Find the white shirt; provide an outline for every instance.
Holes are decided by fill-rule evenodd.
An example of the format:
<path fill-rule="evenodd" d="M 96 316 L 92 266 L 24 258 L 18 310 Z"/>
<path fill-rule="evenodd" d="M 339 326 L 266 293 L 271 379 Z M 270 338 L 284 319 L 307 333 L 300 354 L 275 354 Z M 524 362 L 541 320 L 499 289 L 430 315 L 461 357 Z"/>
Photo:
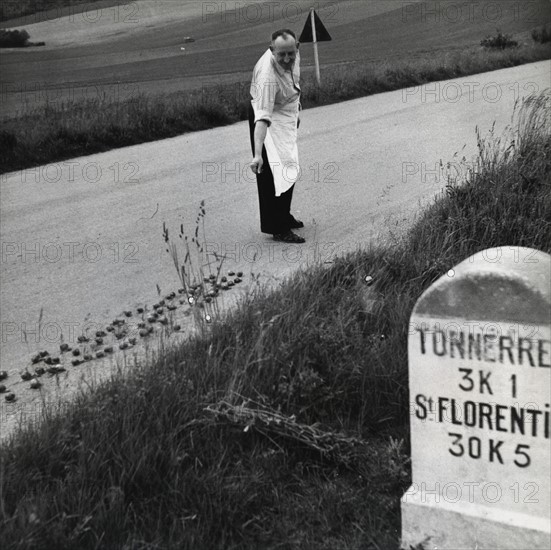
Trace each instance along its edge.
<path fill-rule="evenodd" d="M 300 56 L 298 51 L 292 71 L 286 71 L 277 62 L 269 48 L 255 65 L 250 90 L 252 98 L 251 102 L 255 113 L 255 123 L 262 119 L 268 123 L 268 127 L 264 144 L 267 152 L 268 160 L 274 177 L 275 195 L 279 196 L 290 188 L 297 181 L 299 174 L 299 169 L 297 139 L 297 128 L 300 103 L 300 88 L 299 84 L 300 74 Z"/>

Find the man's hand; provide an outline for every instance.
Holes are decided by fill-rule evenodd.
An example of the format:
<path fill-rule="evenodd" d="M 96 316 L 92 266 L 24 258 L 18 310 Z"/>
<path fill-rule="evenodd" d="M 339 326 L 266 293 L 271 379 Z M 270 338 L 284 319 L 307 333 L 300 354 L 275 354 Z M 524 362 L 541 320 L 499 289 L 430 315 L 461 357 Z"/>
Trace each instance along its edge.
<path fill-rule="evenodd" d="M 259 174 L 262 172 L 263 162 L 262 156 L 255 156 L 252 161 L 250 165 L 251 168 L 254 174 Z"/>

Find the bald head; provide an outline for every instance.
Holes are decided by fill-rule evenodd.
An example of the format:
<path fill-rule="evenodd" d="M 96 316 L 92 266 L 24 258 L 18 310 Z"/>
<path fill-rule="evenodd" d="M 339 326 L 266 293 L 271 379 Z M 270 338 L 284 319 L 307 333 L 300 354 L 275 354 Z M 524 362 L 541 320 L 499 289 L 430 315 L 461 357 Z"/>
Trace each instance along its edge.
<path fill-rule="evenodd" d="M 283 29 L 272 34 L 272 39 L 270 48 L 276 61 L 283 69 L 288 70 L 292 69 L 295 61 L 299 45 L 295 35 L 293 31 L 287 29 Z"/>

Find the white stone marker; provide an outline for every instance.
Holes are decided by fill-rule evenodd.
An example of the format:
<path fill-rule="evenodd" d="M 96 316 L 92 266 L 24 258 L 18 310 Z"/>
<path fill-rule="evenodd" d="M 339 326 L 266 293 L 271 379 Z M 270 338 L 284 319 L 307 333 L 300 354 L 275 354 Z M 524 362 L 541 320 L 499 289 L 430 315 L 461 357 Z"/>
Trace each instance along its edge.
<path fill-rule="evenodd" d="M 412 485 L 402 498 L 402 548 L 420 545 L 426 549 L 515 549 L 551 549 L 550 475 L 551 471 L 550 409 L 551 371 L 550 327 L 551 293 L 550 284 L 551 256 L 536 250 L 518 247 L 503 247 L 485 250 L 465 260 L 434 283 L 418 300 L 411 316 L 408 341 L 412 473 Z"/>

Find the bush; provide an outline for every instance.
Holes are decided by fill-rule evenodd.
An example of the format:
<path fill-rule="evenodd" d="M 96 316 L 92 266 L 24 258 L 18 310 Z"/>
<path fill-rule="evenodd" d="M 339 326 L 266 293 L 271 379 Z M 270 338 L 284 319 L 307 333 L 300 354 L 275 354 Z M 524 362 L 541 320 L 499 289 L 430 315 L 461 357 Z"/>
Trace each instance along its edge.
<path fill-rule="evenodd" d="M 499 29 L 496 29 L 497 34 L 494 36 L 489 36 L 482 40 L 481 45 L 486 48 L 495 49 L 499 49 L 503 50 L 509 48 L 517 47 L 518 43 L 516 40 L 512 39 L 511 35 L 506 35 L 502 33 Z"/>
<path fill-rule="evenodd" d="M 24 47 L 28 45 L 28 41 L 30 37 L 29 33 L 25 30 L 8 30 L 0 29 L 0 47 Z"/>
<path fill-rule="evenodd" d="M 531 34 L 534 41 L 542 44 L 547 43 L 551 41 L 551 25 L 546 25 L 546 26 L 539 28 L 533 30 Z"/>
<path fill-rule="evenodd" d="M 1 129 L 0 132 L 0 149 L 5 150 L 7 149 L 12 150 L 17 146 L 17 138 L 14 132 Z"/>

